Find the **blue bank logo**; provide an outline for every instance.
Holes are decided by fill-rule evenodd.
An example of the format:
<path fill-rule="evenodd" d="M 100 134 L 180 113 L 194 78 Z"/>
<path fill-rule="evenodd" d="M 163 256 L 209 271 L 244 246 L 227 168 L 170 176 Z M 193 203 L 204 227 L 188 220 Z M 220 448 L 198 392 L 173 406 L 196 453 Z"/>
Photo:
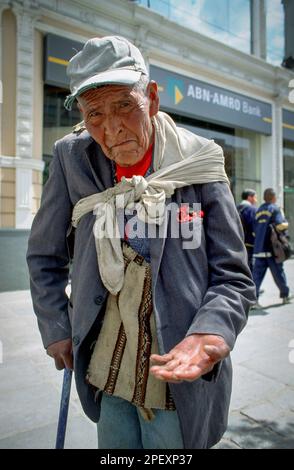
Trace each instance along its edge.
<path fill-rule="evenodd" d="M 184 98 L 184 90 L 185 88 L 184 81 L 174 78 L 170 77 L 172 78 L 168 78 L 167 89 L 168 94 L 172 99 L 175 105 L 178 105 Z"/>

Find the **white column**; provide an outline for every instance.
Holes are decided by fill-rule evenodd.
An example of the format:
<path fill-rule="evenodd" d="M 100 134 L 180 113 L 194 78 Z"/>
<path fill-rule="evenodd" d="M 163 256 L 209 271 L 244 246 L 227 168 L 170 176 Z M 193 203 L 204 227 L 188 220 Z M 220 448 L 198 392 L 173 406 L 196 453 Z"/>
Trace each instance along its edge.
<path fill-rule="evenodd" d="M 20 168 L 16 168 L 16 178 L 15 183 L 16 193 L 16 197 L 15 201 L 16 205 L 16 228 L 30 228 L 32 223 L 32 188 L 33 190 L 32 181 L 32 170 L 28 169 Z"/>
<path fill-rule="evenodd" d="M 266 59 L 266 19 L 265 0 L 251 0 L 251 53 L 256 56 L 261 58 Z"/>
<path fill-rule="evenodd" d="M 17 214 L 18 219 L 17 221 L 16 228 L 30 228 L 32 223 L 31 204 L 33 193 L 32 174 L 34 170 L 42 172 L 44 168 L 44 163 L 42 160 L 5 156 L 0 156 L 0 168 L 14 168 L 16 173 L 16 206 L 18 211 Z M 31 210 L 28 211 L 28 206 Z"/>
<path fill-rule="evenodd" d="M 281 99 L 278 97 L 272 105 L 272 136 L 261 136 L 261 169 L 262 191 L 267 187 L 271 187 L 276 191 L 278 204 L 282 206 L 283 204 L 283 147 L 282 124 L 282 108 Z"/>
<path fill-rule="evenodd" d="M 275 189 L 277 196 L 278 204 L 283 206 L 283 190 L 284 186 L 283 163 L 283 139 L 282 116 L 282 100 L 278 97 L 275 101 L 273 108 L 273 133 L 275 137 L 274 140 L 274 154 L 276 162 L 276 184 Z"/>
<path fill-rule="evenodd" d="M 16 98 L 16 158 L 21 159 L 33 159 L 33 107 L 34 95 L 33 91 L 34 75 L 34 25 L 38 17 L 38 2 L 34 1 L 25 1 L 21 2 L 13 2 L 13 12 L 15 13 L 17 21 L 17 75 Z M 32 220 L 32 169 L 21 165 L 16 168 L 16 228 L 30 228 Z"/>
<path fill-rule="evenodd" d="M 0 5 L 0 156 L 2 153 L 1 135 L 2 129 L 2 113 L 3 93 L 2 72 L 2 43 L 3 45 L 2 38 L 2 15 L 4 10 L 8 8 L 9 8 L 9 1 L 7 0 L 1 0 Z"/>
<path fill-rule="evenodd" d="M 262 192 L 263 194 L 264 189 L 270 187 L 276 187 L 276 162 L 274 152 L 274 135 L 267 136 L 261 135 L 261 172 Z"/>

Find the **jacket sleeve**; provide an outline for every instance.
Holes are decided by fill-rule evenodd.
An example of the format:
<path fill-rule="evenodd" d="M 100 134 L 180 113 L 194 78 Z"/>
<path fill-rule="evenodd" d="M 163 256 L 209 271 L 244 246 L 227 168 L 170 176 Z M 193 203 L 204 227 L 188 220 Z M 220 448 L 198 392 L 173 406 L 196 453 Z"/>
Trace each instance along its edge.
<path fill-rule="evenodd" d="M 283 231 L 287 230 L 289 225 L 282 210 L 283 209 L 278 208 L 274 211 L 273 216 L 273 222 L 275 226 L 278 231 Z"/>
<path fill-rule="evenodd" d="M 64 289 L 68 283 L 69 269 L 69 255 L 66 236 L 71 220 L 72 207 L 63 171 L 59 157 L 58 145 L 54 148 L 54 152 L 49 171 L 49 178 L 44 187 L 41 202 L 41 206 L 34 219 L 32 226 L 28 244 L 27 257 L 30 279 L 30 286 L 34 310 L 37 317 L 43 343 L 45 348 L 52 343 L 61 340 L 71 337 L 71 329 L 68 314 L 68 299 Z"/>
<path fill-rule="evenodd" d="M 229 186 L 225 183 L 209 183 L 202 186 L 202 207 L 204 214 L 203 218 L 209 276 L 208 287 L 201 306 L 196 315 L 187 334 L 200 333 L 215 334 L 223 337 L 231 349 L 233 349 L 236 338 L 246 323 L 250 306 L 255 302 L 255 288 L 247 262 L 247 255 L 242 236 L 242 227 Z"/>

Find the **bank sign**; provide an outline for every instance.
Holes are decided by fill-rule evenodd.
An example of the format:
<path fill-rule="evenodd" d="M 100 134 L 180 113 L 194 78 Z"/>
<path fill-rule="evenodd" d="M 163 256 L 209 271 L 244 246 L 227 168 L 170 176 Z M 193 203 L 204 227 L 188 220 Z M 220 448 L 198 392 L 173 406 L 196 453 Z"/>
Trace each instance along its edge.
<path fill-rule="evenodd" d="M 151 78 L 157 82 L 159 86 L 161 108 L 173 113 L 185 115 L 190 117 L 214 122 L 232 127 L 244 128 L 267 135 L 271 135 L 272 111 L 271 105 L 258 100 L 253 99 L 246 96 L 187 77 L 150 65 L 150 72 Z"/>

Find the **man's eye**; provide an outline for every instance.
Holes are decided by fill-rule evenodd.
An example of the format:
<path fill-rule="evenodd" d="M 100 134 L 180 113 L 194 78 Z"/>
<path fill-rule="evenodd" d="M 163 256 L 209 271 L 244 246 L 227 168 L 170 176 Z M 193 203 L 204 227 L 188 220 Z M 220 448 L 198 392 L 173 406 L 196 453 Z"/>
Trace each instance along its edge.
<path fill-rule="evenodd" d="M 121 108 L 119 109 L 124 109 L 130 107 L 130 103 L 131 102 L 128 101 L 120 103 L 119 107 Z"/>
<path fill-rule="evenodd" d="M 90 112 L 88 116 L 88 118 L 90 118 L 97 117 L 101 115 L 101 113 L 97 111 L 92 111 L 94 112 Z"/>

